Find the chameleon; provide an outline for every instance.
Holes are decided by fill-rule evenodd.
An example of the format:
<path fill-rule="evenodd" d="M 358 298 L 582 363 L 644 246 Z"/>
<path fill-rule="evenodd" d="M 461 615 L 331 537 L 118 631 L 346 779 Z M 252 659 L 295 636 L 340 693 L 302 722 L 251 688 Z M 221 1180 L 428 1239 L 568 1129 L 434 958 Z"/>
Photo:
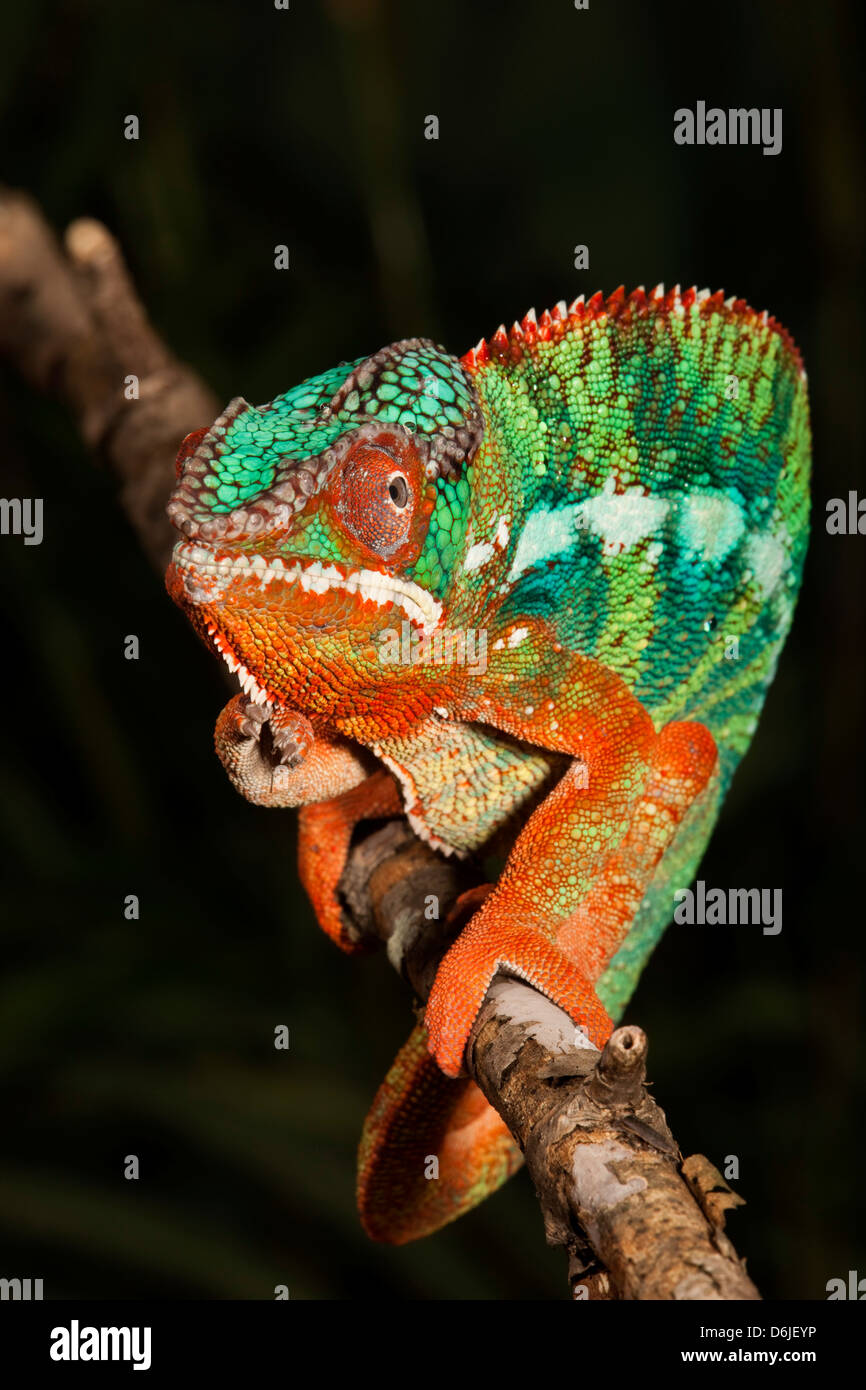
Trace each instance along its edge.
<path fill-rule="evenodd" d="M 673 912 L 673 893 L 693 880 L 735 769 L 749 745 L 794 612 L 808 539 L 810 432 L 806 374 L 795 342 L 776 320 L 721 292 L 657 288 L 582 298 L 500 328 L 459 359 L 426 338 L 408 338 L 308 379 L 259 408 L 235 397 L 214 423 L 189 435 L 181 446 L 169 515 L 179 534 L 167 575 L 168 591 L 241 685 L 216 722 L 215 748 L 235 788 L 259 807 L 299 807 L 299 873 L 321 926 L 345 952 L 362 950 L 342 912 L 337 889 L 355 827 L 362 819 L 404 813 L 417 835 L 446 855 L 481 856 L 501 845 L 505 863 L 495 882 L 459 901 L 464 925 L 441 961 L 423 1014 L 376 1095 L 359 1144 L 358 1199 L 363 1225 L 373 1238 L 399 1244 L 436 1231 L 494 1191 L 521 1163 L 520 1149 L 462 1065 L 464 1050 L 486 991 L 497 974 L 522 978 L 563 1008 L 593 1046 L 603 1046 Z M 427 1180 L 425 1161 L 438 1158 L 438 1180 Z"/>

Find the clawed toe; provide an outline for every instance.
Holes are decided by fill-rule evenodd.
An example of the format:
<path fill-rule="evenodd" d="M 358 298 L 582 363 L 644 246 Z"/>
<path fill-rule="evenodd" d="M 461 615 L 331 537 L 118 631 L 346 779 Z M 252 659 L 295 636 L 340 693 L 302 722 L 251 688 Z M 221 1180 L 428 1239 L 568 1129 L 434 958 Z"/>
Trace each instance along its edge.
<path fill-rule="evenodd" d="M 299 739 L 297 730 L 271 726 L 271 732 L 274 748 L 281 763 L 291 769 L 298 767 L 303 761 L 306 751 L 305 743 Z"/>
<path fill-rule="evenodd" d="M 246 737 L 259 740 L 264 726 L 270 717 L 271 709 L 269 705 L 261 705 L 250 701 L 245 703 L 237 715 L 237 726 L 240 733 Z"/>

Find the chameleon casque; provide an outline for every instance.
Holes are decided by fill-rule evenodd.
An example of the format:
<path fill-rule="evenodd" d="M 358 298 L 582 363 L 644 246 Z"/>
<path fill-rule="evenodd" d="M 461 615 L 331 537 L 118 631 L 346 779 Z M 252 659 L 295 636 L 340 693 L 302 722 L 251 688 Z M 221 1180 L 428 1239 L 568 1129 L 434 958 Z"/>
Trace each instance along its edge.
<path fill-rule="evenodd" d="M 235 787 L 261 806 L 300 806 L 300 874 L 322 926 L 343 950 L 355 950 L 335 892 L 357 821 L 405 811 L 418 835 L 446 853 L 469 855 L 501 842 L 509 854 L 495 887 L 462 906 L 469 919 L 440 965 L 422 1025 L 415 1028 L 375 1098 L 360 1145 L 359 1203 L 365 1228 L 375 1238 L 400 1243 L 435 1230 L 488 1195 L 519 1165 L 520 1150 L 462 1067 L 463 1046 L 494 973 L 521 975 L 560 1005 L 599 1047 L 620 1015 L 673 910 L 673 892 L 693 879 L 736 765 L 750 742 L 795 606 L 807 542 L 810 436 L 805 374 L 794 342 L 775 320 L 721 294 L 658 288 L 534 312 L 458 359 L 426 339 L 408 339 L 314 377 L 257 409 L 236 397 L 215 423 L 184 440 L 169 514 L 181 534 L 167 576 L 168 591 L 242 684 L 216 723 L 216 749 Z M 486 636 L 486 661 L 473 666 L 441 636 L 474 632 Z M 416 659 L 394 659 L 394 636 L 408 633 Z M 428 1154 L 439 1157 L 439 1181 L 423 1176 Z"/>

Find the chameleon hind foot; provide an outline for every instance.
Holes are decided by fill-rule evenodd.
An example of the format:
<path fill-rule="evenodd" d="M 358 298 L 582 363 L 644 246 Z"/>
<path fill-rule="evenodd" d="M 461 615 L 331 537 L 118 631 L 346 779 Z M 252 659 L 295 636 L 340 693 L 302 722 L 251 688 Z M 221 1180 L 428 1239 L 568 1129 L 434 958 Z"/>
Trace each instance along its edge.
<path fill-rule="evenodd" d="M 492 896 L 473 919 L 442 960 L 427 1005 L 425 1019 L 431 1051 L 445 1076 L 458 1077 L 462 1071 L 465 1045 L 475 1019 L 494 976 L 501 972 L 521 978 L 566 1010 L 575 1023 L 584 1028 L 593 1044 L 600 1049 L 614 1027 L 587 977 L 540 928 L 513 921 L 511 910 Z"/>

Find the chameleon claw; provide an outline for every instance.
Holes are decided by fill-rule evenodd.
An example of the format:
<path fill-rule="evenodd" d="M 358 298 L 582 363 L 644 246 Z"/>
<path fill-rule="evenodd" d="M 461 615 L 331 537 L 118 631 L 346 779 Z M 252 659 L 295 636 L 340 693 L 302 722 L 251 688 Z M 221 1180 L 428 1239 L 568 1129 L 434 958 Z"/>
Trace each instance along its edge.
<path fill-rule="evenodd" d="M 264 726 L 268 719 L 270 711 L 268 707 L 249 701 L 242 706 L 235 717 L 238 730 L 245 737 L 259 740 Z"/>
<path fill-rule="evenodd" d="M 261 705 L 251 700 L 242 702 L 234 714 L 234 723 L 239 733 L 245 738 L 261 742 L 266 726 L 270 736 L 272 760 L 275 767 L 283 766 L 293 770 L 299 766 L 307 755 L 314 741 L 314 732 L 308 720 L 296 711 L 266 703 Z"/>
<path fill-rule="evenodd" d="M 270 718 L 270 729 L 275 752 L 278 754 L 280 762 L 291 769 L 298 767 L 304 760 L 314 739 L 312 727 L 304 717 L 293 711 L 279 711 Z"/>

